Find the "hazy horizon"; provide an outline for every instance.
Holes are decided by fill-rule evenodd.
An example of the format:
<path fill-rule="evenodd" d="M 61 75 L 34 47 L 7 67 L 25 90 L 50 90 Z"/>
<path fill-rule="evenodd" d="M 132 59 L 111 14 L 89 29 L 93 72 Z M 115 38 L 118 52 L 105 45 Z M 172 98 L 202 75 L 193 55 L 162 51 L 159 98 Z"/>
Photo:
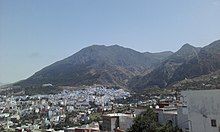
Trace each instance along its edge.
<path fill-rule="evenodd" d="M 214 41 L 220 39 L 220 0 L 198 0 L 192 1 L 188 0 L 184 1 L 147 1 L 143 0 L 136 2 L 129 0 L 116 1 L 118 0 L 106 1 L 95 0 L 91 1 L 87 0 L 83 1 L 70 1 L 66 0 L 62 1 L 50 0 L 47 1 L 21 0 L 10 1 L 6 0 L 0 0 L 0 83 L 9 83 L 25 79 L 44 67 L 73 54 L 82 49 L 91 45 L 113 45 L 115 44 L 141 52 L 146 52 L 177 51 L 183 44 L 188 43 L 196 47 L 202 47 L 209 44 Z"/>

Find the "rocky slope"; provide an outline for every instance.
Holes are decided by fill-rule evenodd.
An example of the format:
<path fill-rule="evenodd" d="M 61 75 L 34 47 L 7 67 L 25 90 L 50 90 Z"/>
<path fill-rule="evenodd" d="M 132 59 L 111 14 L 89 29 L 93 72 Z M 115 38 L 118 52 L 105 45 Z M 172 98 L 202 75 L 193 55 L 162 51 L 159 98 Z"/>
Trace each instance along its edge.
<path fill-rule="evenodd" d="M 98 45 L 94 45 L 83 49 L 71 56 L 46 67 L 39 71 L 29 78 L 16 84 L 17 85 L 26 86 L 33 85 L 37 85 L 41 86 L 41 85 L 46 83 L 50 83 L 54 85 L 60 85 L 77 86 L 98 84 L 105 85 L 114 85 L 124 87 L 127 85 L 127 81 L 134 76 L 147 73 L 152 70 L 155 66 L 159 64 L 164 57 L 167 57 L 170 53 L 164 53 L 160 55 L 160 53 L 155 54 L 151 53 L 147 54 L 138 52 L 134 50 L 116 45 L 110 46 Z"/>
<path fill-rule="evenodd" d="M 143 89 L 149 87 L 165 87 L 167 86 L 169 81 L 173 76 L 173 75 L 178 67 L 180 67 L 184 62 L 188 61 L 197 55 L 200 49 L 192 46 L 188 44 L 185 44 L 176 52 L 170 56 L 165 60 L 155 69 L 150 73 L 142 77 L 143 76 L 138 76 L 131 79 L 129 83 L 129 87 L 136 90 L 139 89 Z"/>
<path fill-rule="evenodd" d="M 214 42 L 209 45 L 206 46 L 201 49 L 197 56 L 196 56 L 189 61 L 185 62 L 176 70 L 171 80 L 171 82 L 176 82 L 174 81 L 182 80 L 185 78 L 191 78 L 196 77 L 202 75 L 208 74 L 217 70 L 220 69 L 220 40 Z"/>
<path fill-rule="evenodd" d="M 169 87 L 171 88 L 175 88 L 179 90 L 179 91 L 183 90 L 187 90 L 191 89 L 195 90 L 195 89 L 199 90 L 216 89 L 220 89 L 220 70 L 217 70 L 217 71 L 209 73 L 210 74 L 203 75 L 189 79 L 185 79 L 176 83 Z"/>
<path fill-rule="evenodd" d="M 99 84 L 102 85 L 124 87 L 136 91 L 141 91 L 147 88 L 157 87 L 162 88 L 166 88 L 178 83 L 180 81 L 186 79 L 190 79 L 215 72 L 216 71 L 220 70 L 220 39 L 202 48 L 198 47 L 194 47 L 188 44 L 183 45 L 176 53 L 169 52 L 151 53 L 147 52 L 143 53 L 116 45 L 110 46 L 98 45 L 94 45 L 83 49 L 69 57 L 54 63 L 54 64 L 48 66 L 37 72 L 32 76 L 25 80 L 19 82 L 13 85 L 20 86 L 32 86 L 36 87 L 46 83 L 50 83 L 56 86 L 79 86 Z"/>
<path fill-rule="evenodd" d="M 192 78 L 211 73 L 216 71 L 220 69 L 220 40 L 218 40 L 202 48 L 200 48 L 194 47 L 188 44 L 186 44 L 179 50 L 170 56 L 166 60 L 161 63 L 161 65 L 148 74 L 144 76 L 142 76 L 134 77 L 129 83 L 129 87 L 134 90 L 136 91 L 151 87 L 158 87 L 162 88 L 167 87 L 173 84 L 186 78 Z"/>

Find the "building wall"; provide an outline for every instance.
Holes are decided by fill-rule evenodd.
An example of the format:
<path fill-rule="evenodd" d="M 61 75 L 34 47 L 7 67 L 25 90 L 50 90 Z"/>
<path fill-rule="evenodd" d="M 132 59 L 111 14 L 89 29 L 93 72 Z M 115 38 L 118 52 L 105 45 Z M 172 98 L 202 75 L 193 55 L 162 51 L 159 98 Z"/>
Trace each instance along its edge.
<path fill-rule="evenodd" d="M 103 116 L 102 131 L 114 132 L 117 128 L 121 130 L 128 130 L 126 129 L 130 128 L 133 123 L 133 118 L 135 117 L 131 116 L 126 116 L 122 114 L 123 115 L 113 116 Z"/>
<path fill-rule="evenodd" d="M 158 116 L 158 121 L 159 123 L 164 125 L 170 121 L 172 122 L 172 126 L 174 127 L 177 126 L 177 114 L 173 114 L 167 113 L 163 111 L 159 111 Z"/>
<path fill-rule="evenodd" d="M 111 129 L 111 119 L 108 117 L 103 116 L 102 130 L 105 131 L 110 131 Z"/>
<path fill-rule="evenodd" d="M 102 130 L 105 131 L 114 132 L 114 129 L 117 128 L 118 124 L 118 117 L 103 116 Z"/>
<path fill-rule="evenodd" d="M 144 108 L 140 109 L 136 108 L 135 110 L 134 108 L 134 113 L 136 116 L 141 114 L 143 112 L 147 110 Z"/>
<path fill-rule="evenodd" d="M 111 118 L 111 132 L 114 132 L 115 131 L 115 127 L 116 129 L 119 125 L 119 118 L 117 117 L 115 118 Z"/>
<path fill-rule="evenodd" d="M 188 110 L 188 118 L 190 121 L 189 120 L 190 131 L 195 132 L 219 132 L 220 130 L 220 90 L 197 90 L 193 91 L 186 91 L 182 92 L 183 97 L 187 104 Z M 211 126 L 211 119 L 215 119 L 216 121 L 216 127 Z"/>
<path fill-rule="evenodd" d="M 126 130 L 132 126 L 133 122 L 133 117 L 125 116 L 120 116 L 119 119 L 119 128 L 122 130 Z"/>
<path fill-rule="evenodd" d="M 177 118 L 178 128 L 182 129 L 184 132 L 188 130 L 189 130 L 189 124 L 188 115 L 188 111 L 187 106 L 178 106 L 177 111 L 178 115 L 177 113 Z"/>

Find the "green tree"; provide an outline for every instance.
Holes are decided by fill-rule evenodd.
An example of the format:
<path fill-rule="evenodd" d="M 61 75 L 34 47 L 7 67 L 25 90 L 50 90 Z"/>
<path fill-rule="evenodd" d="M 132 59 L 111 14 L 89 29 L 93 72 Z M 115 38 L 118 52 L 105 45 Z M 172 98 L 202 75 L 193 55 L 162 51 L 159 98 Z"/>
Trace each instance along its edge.
<path fill-rule="evenodd" d="M 157 125 L 156 119 L 157 120 L 156 114 L 153 110 L 148 107 L 147 107 L 146 111 L 145 111 L 139 115 L 134 119 L 134 123 L 128 131 L 131 132 L 143 132 L 156 131 Z"/>
<path fill-rule="evenodd" d="M 179 132 L 173 128 L 172 125 L 172 123 L 171 125 L 168 121 L 168 123 L 164 125 L 158 126 L 156 131 L 159 132 Z"/>
<path fill-rule="evenodd" d="M 172 125 L 168 123 L 169 124 L 163 125 L 161 125 L 157 123 L 157 118 L 156 114 L 153 109 L 152 109 L 148 107 L 147 106 L 146 111 L 143 112 L 134 119 L 134 123 L 131 127 L 131 128 L 128 129 L 128 132 L 172 132 L 174 131 Z"/>

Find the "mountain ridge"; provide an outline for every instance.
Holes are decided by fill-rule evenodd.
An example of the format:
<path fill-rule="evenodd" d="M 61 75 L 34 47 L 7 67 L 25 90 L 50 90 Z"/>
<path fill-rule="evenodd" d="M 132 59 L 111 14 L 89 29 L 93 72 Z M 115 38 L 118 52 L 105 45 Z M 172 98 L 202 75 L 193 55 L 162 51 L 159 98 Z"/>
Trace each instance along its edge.
<path fill-rule="evenodd" d="M 56 62 L 44 68 L 37 72 L 29 78 L 16 84 L 21 85 L 41 85 L 44 83 L 51 83 L 57 85 L 90 85 L 94 84 L 111 85 L 118 85 L 124 87 L 126 86 L 126 82 L 132 77 L 140 74 L 147 73 L 156 65 L 161 62 L 162 55 L 159 59 L 151 58 L 151 56 L 145 54 L 134 50 L 129 48 L 125 48 L 121 46 L 117 45 L 108 46 L 102 45 L 94 45 L 84 48 L 78 52 L 62 60 Z"/>
<path fill-rule="evenodd" d="M 46 83 L 50 83 L 57 86 L 82 86 L 86 85 L 88 86 L 96 84 L 110 86 L 116 86 L 135 91 L 141 91 L 146 88 L 155 87 L 165 88 L 170 86 L 173 84 L 186 78 L 191 78 L 217 71 L 220 67 L 220 57 L 219 52 L 220 40 L 218 40 L 204 47 L 195 47 L 187 43 L 182 46 L 179 50 L 175 52 L 167 51 L 155 53 L 147 52 L 139 52 L 129 48 L 125 48 L 118 45 L 104 46 L 106 45 L 94 45 L 84 48 L 72 55 L 62 60 L 56 62 L 44 68 L 25 80 L 20 81 L 13 85 L 25 86 L 23 87 L 32 86 L 41 86 Z"/>
<path fill-rule="evenodd" d="M 150 73 L 142 77 L 136 78 L 135 78 L 129 82 L 130 87 L 135 90 L 140 90 L 144 89 L 148 87 L 159 87 L 161 88 L 168 87 L 174 83 L 178 81 L 180 81 L 186 78 L 192 78 L 207 74 L 208 74 L 217 70 L 220 69 L 220 54 L 219 56 L 220 50 L 219 51 L 220 45 L 220 40 L 216 41 L 215 41 L 208 45 L 202 48 L 198 47 L 194 47 L 188 44 L 183 45 L 179 50 L 170 56 L 167 60 L 163 61 L 161 65 Z"/>
<path fill-rule="evenodd" d="M 165 87 L 167 86 L 170 79 L 173 75 L 176 69 L 180 66 L 186 61 L 190 60 L 194 56 L 196 55 L 200 48 L 195 47 L 188 44 L 184 44 L 180 49 L 171 55 L 165 60 L 156 68 L 153 71 L 146 75 L 142 77 L 136 78 L 136 77 L 129 82 L 129 87 L 131 87 L 133 89 L 143 89 L 143 87 L 153 87 L 157 86 L 161 87 Z"/>

